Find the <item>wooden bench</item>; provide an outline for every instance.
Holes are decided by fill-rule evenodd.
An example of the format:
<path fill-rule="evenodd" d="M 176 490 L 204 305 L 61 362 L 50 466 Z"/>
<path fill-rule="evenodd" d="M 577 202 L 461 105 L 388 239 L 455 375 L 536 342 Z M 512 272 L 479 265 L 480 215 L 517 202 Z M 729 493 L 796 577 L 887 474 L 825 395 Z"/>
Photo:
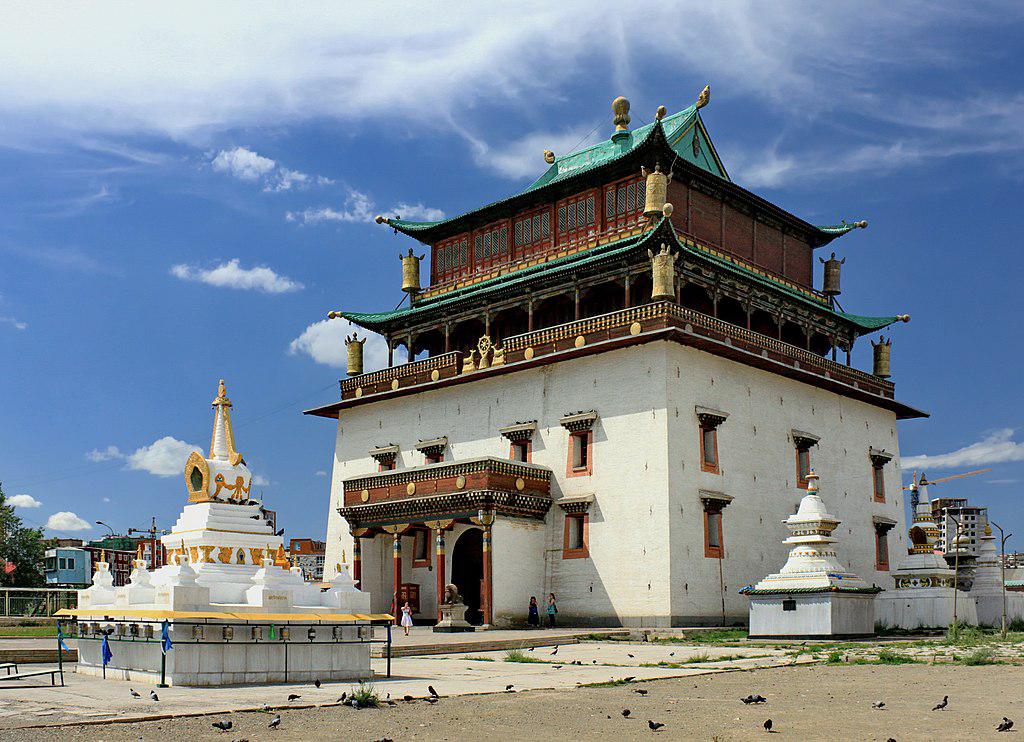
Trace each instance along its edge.
<path fill-rule="evenodd" d="M 17 663 L 13 662 L 5 662 L 0 664 L 0 669 L 4 669 L 7 671 L 7 675 L 10 675 L 12 672 L 17 673 L 18 671 L 18 667 Z"/>
<path fill-rule="evenodd" d="M 5 676 L 0 676 L 0 681 L 13 680 L 19 680 L 33 677 L 49 675 L 51 678 L 51 685 L 56 687 L 56 676 L 61 676 L 61 686 L 64 685 L 62 669 L 50 669 L 48 670 L 38 670 L 11 674 L 9 673 Z"/>

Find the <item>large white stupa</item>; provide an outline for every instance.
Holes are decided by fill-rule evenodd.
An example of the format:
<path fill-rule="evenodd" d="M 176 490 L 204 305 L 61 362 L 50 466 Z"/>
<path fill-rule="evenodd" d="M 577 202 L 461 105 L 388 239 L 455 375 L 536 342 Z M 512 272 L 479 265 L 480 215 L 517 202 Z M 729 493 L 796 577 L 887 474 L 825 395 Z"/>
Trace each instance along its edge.
<path fill-rule="evenodd" d="M 880 588 L 868 585 L 858 576 L 848 571 L 838 559 L 835 545 L 838 541 L 832 534 L 840 522 L 828 512 L 818 492 L 818 475 L 812 471 L 808 475 L 807 494 L 802 498 L 797 512 L 784 521 L 791 535 L 783 542 L 791 546 L 788 560 L 779 572 L 769 575 L 755 585 L 741 591 L 750 598 L 750 622 L 749 633 L 751 637 L 854 637 L 874 634 L 874 599 Z"/>
<path fill-rule="evenodd" d="M 189 499 L 171 532 L 162 537 L 169 564 L 150 573 L 144 560 L 137 559 L 128 585 L 115 588 L 106 560 L 101 560 L 90 588 L 79 591 L 79 609 L 63 612 L 78 619 L 79 672 L 137 680 L 184 685 L 204 685 L 368 678 L 371 623 L 390 617 L 369 615 L 369 594 L 358 591 L 345 564 L 337 565 L 338 575 L 326 591 L 304 581 L 300 569 L 289 566 L 281 536 L 276 535 L 261 505 L 250 496 L 251 474 L 235 445 L 230 412 L 232 406 L 222 380 L 213 403 L 214 421 L 209 457 L 192 451 L 183 470 Z M 164 621 L 174 648 L 163 654 L 160 638 Z M 106 636 L 112 655 L 104 669 L 100 644 Z"/>

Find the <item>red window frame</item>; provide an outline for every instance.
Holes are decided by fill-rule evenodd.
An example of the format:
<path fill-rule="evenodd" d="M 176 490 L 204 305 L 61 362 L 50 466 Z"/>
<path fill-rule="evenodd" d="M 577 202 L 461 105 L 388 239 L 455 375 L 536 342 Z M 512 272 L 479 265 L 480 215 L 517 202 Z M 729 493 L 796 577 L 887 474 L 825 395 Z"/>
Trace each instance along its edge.
<path fill-rule="evenodd" d="M 424 453 L 425 459 L 425 464 L 433 464 L 440 463 L 444 461 L 444 450 L 434 453 Z"/>
<path fill-rule="evenodd" d="M 396 458 L 386 459 L 378 461 L 378 470 L 379 472 L 396 470 L 397 466 L 397 456 Z"/>
<path fill-rule="evenodd" d="M 704 507 L 703 514 L 704 552 L 706 558 L 724 558 L 724 547 L 722 521 L 723 509 L 714 507 Z M 717 544 L 712 544 L 712 534 L 714 534 Z"/>
<path fill-rule="evenodd" d="M 873 498 L 874 502 L 885 503 L 884 462 L 879 462 L 873 461 L 871 466 L 872 470 L 872 490 Z"/>
<path fill-rule="evenodd" d="M 412 530 L 413 541 L 412 558 L 412 564 L 413 568 L 429 567 L 431 564 L 431 544 L 430 531 L 424 528 L 417 528 Z M 425 558 L 417 558 L 418 549 L 417 547 L 420 543 L 424 544 Z"/>
<path fill-rule="evenodd" d="M 600 230 L 601 220 L 601 201 L 597 189 L 592 189 L 562 200 L 557 201 L 553 219 L 557 240 L 557 244 L 561 245 L 587 239 L 596 236 Z"/>
<path fill-rule="evenodd" d="M 509 459 L 513 461 L 519 461 L 528 463 L 532 461 L 532 441 L 528 439 L 527 440 L 517 441 L 512 441 L 510 445 Z M 517 447 L 522 447 L 524 456 L 521 458 L 517 457 Z"/>
<path fill-rule="evenodd" d="M 575 431 L 570 433 L 568 441 L 567 470 L 566 477 L 590 476 L 593 472 L 593 431 L 587 430 L 585 431 Z M 585 460 L 582 466 L 575 466 L 577 445 L 582 446 L 581 452 Z"/>
<path fill-rule="evenodd" d="M 717 437 L 717 426 L 703 424 L 699 426 L 700 444 L 701 470 L 705 472 L 716 474 L 720 474 L 720 461 L 718 452 Z M 708 455 L 709 451 L 711 455 L 710 460 Z M 710 447 L 708 444 L 710 436 Z"/>
<path fill-rule="evenodd" d="M 563 559 L 589 558 L 589 513 L 566 513 L 564 521 L 563 546 Z M 572 548 L 570 539 L 571 531 L 574 523 L 578 523 L 581 530 L 581 546 Z"/>
<path fill-rule="evenodd" d="M 480 272 L 510 261 L 512 244 L 510 227 L 511 221 L 506 219 L 489 225 L 472 233 L 470 261 L 475 272 Z"/>
<path fill-rule="evenodd" d="M 875 548 L 876 556 L 875 569 L 878 571 L 889 571 L 888 529 L 875 526 Z"/>
<path fill-rule="evenodd" d="M 431 257 L 431 265 L 432 283 L 442 283 L 466 274 L 470 271 L 471 246 L 472 242 L 470 233 L 464 233 L 434 245 Z"/>
<path fill-rule="evenodd" d="M 520 259 L 546 250 L 554 245 L 553 209 L 549 205 L 545 207 L 521 214 L 513 218 L 511 232 L 511 254 L 514 259 Z"/>
<path fill-rule="evenodd" d="M 641 176 L 632 176 L 604 186 L 602 194 L 602 204 L 604 217 L 605 229 L 611 231 L 636 226 L 642 217 L 645 201 L 645 182 Z"/>
<path fill-rule="evenodd" d="M 808 489 L 808 481 L 807 476 L 811 472 L 812 468 L 810 456 L 810 450 L 811 446 L 796 444 L 796 464 L 797 486 L 802 489 Z M 806 460 L 806 466 L 804 466 L 804 460 Z"/>

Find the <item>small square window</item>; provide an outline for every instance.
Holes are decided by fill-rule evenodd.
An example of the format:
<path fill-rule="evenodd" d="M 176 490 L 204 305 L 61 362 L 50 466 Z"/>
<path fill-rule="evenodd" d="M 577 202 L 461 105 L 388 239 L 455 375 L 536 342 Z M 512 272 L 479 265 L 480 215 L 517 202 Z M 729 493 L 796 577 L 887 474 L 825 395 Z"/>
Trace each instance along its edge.
<path fill-rule="evenodd" d="M 701 467 L 703 471 L 714 473 L 720 473 L 717 446 L 717 429 L 711 426 L 703 426 L 700 428 L 701 440 Z"/>
<path fill-rule="evenodd" d="M 704 517 L 705 556 L 711 558 L 723 558 L 724 554 L 722 534 L 722 513 L 721 509 L 713 505 L 705 506 Z"/>
<path fill-rule="evenodd" d="M 570 434 L 568 456 L 567 476 L 580 476 L 592 474 L 592 431 L 578 431 Z"/>
<path fill-rule="evenodd" d="M 436 452 L 429 452 L 425 453 L 425 464 L 431 464 L 440 463 L 444 461 L 444 455 L 443 451 L 438 451 Z"/>
<path fill-rule="evenodd" d="M 792 611 L 796 611 L 797 608 L 795 599 L 784 599 L 782 603 L 782 610 L 786 612 Z"/>
<path fill-rule="evenodd" d="M 529 462 L 531 457 L 531 443 L 528 439 L 524 441 L 515 441 L 511 443 L 510 450 L 510 459 L 514 461 L 525 462 Z"/>

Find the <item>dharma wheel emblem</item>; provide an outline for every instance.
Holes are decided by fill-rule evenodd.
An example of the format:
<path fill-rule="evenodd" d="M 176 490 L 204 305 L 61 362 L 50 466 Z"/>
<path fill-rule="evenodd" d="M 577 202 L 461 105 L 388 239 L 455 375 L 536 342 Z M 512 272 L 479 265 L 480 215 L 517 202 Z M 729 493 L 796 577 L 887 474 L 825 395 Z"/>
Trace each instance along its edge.
<path fill-rule="evenodd" d="M 477 348 L 482 358 L 486 358 L 492 347 L 492 342 L 488 334 L 480 337 L 477 344 Z"/>

